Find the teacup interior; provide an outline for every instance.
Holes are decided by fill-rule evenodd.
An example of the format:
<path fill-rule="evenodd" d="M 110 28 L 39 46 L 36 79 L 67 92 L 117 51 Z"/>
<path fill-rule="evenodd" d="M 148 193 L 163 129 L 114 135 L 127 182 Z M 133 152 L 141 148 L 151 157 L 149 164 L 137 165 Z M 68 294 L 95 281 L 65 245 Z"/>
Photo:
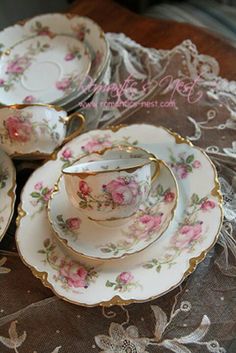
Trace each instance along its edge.
<path fill-rule="evenodd" d="M 89 162 L 80 164 L 76 164 L 64 169 L 63 173 L 67 174 L 76 173 L 86 173 L 86 172 L 90 173 L 94 172 L 95 173 L 107 171 L 109 171 L 129 170 L 129 169 L 141 167 L 147 164 L 151 163 L 151 160 L 142 158 L 129 158 L 125 159 L 122 159 L 106 160 Z"/>

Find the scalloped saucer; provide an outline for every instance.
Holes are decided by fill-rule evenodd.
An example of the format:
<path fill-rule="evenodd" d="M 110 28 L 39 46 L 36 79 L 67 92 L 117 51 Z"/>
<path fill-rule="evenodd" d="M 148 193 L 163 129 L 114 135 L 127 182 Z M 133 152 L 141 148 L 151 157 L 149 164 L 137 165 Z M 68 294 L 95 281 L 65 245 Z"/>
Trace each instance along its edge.
<path fill-rule="evenodd" d="M 108 306 L 119 304 L 126 305 L 135 302 L 141 302 L 153 299 L 163 295 L 177 286 L 190 274 L 194 271 L 198 263 L 202 261 L 218 239 L 223 219 L 222 197 L 215 167 L 205 153 L 177 134 L 164 128 L 146 124 L 135 124 L 125 127 L 117 127 L 110 130 L 93 130 L 74 139 L 61 149 L 55 157 L 36 170 L 27 181 L 21 196 L 21 205 L 19 209 L 18 226 L 16 237 L 17 246 L 21 258 L 37 277 L 59 297 L 74 304 L 89 306 L 101 305 Z M 177 179 L 179 195 L 175 217 L 168 228 L 157 241 L 141 252 L 124 258 L 107 261 L 102 261 L 95 263 L 91 260 L 76 261 L 55 242 L 53 232 L 48 220 L 46 206 L 53 188 L 61 173 L 61 169 L 85 154 L 101 150 L 119 144 L 134 145 L 144 148 L 169 164 Z M 33 197 L 36 189 L 37 197 Z"/>
<path fill-rule="evenodd" d="M 61 177 L 55 187 L 48 204 L 48 217 L 57 238 L 60 241 L 77 255 L 81 255 L 90 258 L 103 260 L 116 259 L 140 252 L 158 239 L 168 226 L 174 215 L 174 211 L 177 205 L 178 193 L 177 185 L 173 174 L 169 168 L 164 162 L 160 161 L 160 173 L 156 181 L 153 185 L 148 198 L 141 206 L 134 216 L 122 221 L 111 221 L 103 223 L 97 222 L 90 220 L 77 209 L 73 206 L 68 197 L 65 189 L 64 176 Z M 94 158 L 97 154 L 93 153 L 80 159 L 80 163 L 84 163 Z M 99 157 L 106 159 L 106 153 Z"/>
<path fill-rule="evenodd" d="M 12 217 L 14 210 L 15 195 L 16 181 L 16 177 L 15 168 L 11 160 L 5 152 L 0 149 L 0 242 L 5 234 Z"/>

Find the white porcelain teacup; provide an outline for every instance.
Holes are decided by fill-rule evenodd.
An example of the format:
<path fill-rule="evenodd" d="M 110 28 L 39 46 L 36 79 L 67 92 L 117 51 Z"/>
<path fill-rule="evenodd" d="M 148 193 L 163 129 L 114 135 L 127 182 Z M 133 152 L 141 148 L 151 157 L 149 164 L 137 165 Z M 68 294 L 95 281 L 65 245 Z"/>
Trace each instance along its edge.
<path fill-rule="evenodd" d="M 57 148 L 80 134 L 82 129 L 83 129 L 85 120 L 82 114 L 76 113 L 67 116 L 67 112 L 60 107 L 44 104 L 20 104 L 18 105 L 5 106 L 0 108 L 0 147 L 11 156 L 22 158 L 28 157 L 35 158 L 44 158 L 52 153 Z M 79 128 L 67 136 L 67 129 L 72 119 L 79 119 L 80 123 Z"/>
<path fill-rule="evenodd" d="M 75 164 L 63 170 L 65 181 L 66 190 L 69 197 L 74 206 L 91 219 L 97 221 L 104 221 L 121 219 L 129 217 L 133 215 L 147 198 L 151 188 L 152 183 L 159 173 L 159 160 L 150 155 L 148 158 L 132 158 L 105 160 L 96 161 L 85 163 Z M 152 172 L 151 164 L 155 163 L 155 170 Z"/>

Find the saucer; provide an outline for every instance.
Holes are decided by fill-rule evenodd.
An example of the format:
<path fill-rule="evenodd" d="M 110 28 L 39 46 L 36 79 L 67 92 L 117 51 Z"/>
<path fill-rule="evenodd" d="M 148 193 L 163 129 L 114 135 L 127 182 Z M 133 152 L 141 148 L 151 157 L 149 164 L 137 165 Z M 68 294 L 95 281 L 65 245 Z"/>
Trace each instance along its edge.
<path fill-rule="evenodd" d="M 85 306 L 127 304 L 134 302 L 142 302 L 156 298 L 168 292 L 177 286 L 190 274 L 194 271 L 198 263 L 204 259 L 207 253 L 214 245 L 218 238 L 223 219 L 222 200 L 216 169 L 206 154 L 200 149 L 194 146 L 186 139 L 164 128 L 146 124 L 136 124 L 125 127 L 115 127 L 110 130 L 94 130 L 77 137 L 61 149 L 55 158 L 47 162 L 35 171 L 28 180 L 22 192 L 17 225 L 16 242 L 21 259 L 31 269 L 33 274 L 40 279 L 44 285 L 51 288 L 56 295 L 63 299 L 76 304 Z M 83 260 L 77 261 L 67 255 L 54 240 L 54 235 L 47 217 L 47 203 L 64 165 L 72 163 L 84 154 L 98 151 L 110 146 L 123 145 L 134 145 L 144 148 L 169 164 L 177 179 L 179 196 L 175 217 L 168 228 L 157 241 L 141 252 L 125 258 L 99 262 L 95 264 L 90 260 Z"/>
<path fill-rule="evenodd" d="M 0 75 L 2 84 L 0 84 L 1 92 L 1 103 L 7 105 L 19 101 L 26 103 L 30 97 L 31 102 L 55 102 L 72 93 L 80 84 L 88 73 L 91 65 L 91 60 L 88 50 L 78 39 L 69 37 L 64 35 L 48 36 L 38 35 L 30 39 L 25 39 L 14 46 L 7 55 L 3 54 L 0 58 Z"/>
<path fill-rule="evenodd" d="M 82 76 L 84 77 L 88 74 L 95 83 L 107 65 L 109 57 L 109 45 L 101 28 L 89 18 L 79 16 L 72 14 L 56 14 L 46 14 L 38 16 L 6 28 L 0 32 L 0 40 L 1 46 L 0 51 L 2 67 L 9 67 L 9 72 L 1 71 L 0 80 L 0 101 L 2 104 L 31 103 L 54 103 L 64 106 L 76 98 L 80 100 L 81 94 L 84 97 L 90 93 L 75 86 L 78 77 L 82 82 Z M 48 56 L 48 59 L 43 60 L 44 67 L 39 70 L 39 80 L 35 76 L 37 70 L 31 65 L 35 65 L 35 57 L 41 55 Z M 48 82 L 48 76 L 54 83 L 54 88 L 43 95 L 39 88 L 46 88 L 37 86 Z M 22 81 L 21 94 L 11 87 L 19 84 Z M 32 79 L 28 80 L 25 74 L 31 70 Z M 80 71 L 82 59 L 86 67 L 82 74 L 81 69 Z M 91 57 L 89 61 L 88 55 L 80 57 L 80 55 L 88 51 Z M 36 54 L 41 50 L 43 50 L 40 54 Z M 50 51 L 52 55 L 47 55 Z M 38 65 L 42 65 L 41 60 Z M 27 93 L 23 90 L 28 90 Z"/>
<path fill-rule="evenodd" d="M 0 150 L 0 241 L 1 241 L 6 232 L 11 220 L 14 210 L 15 195 L 16 181 L 16 175 L 14 166 L 11 160 L 6 153 Z"/>
<path fill-rule="evenodd" d="M 164 162 L 160 161 L 160 173 L 156 181 L 153 185 L 148 198 L 140 207 L 134 216 L 124 220 L 103 222 L 98 222 L 90 220 L 77 209 L 73 206 L 68 197 L 65 188 L 64 176 L 61 177 L 55 187 L 48 204 L 48 217 L 56 236 L 58 240 L 62 242 L 77 254 L 90 258 L 105 260 L 124 257 L 141 251 L 157 240 L 166 229 L 173 218 L 175 209 L 177 204 L 178 191 L 176 182 L 172 172 Z M 80 163 L 85 163 L 97 156 L 95 152 L 89 155 L 80 159 Z M 100 159 L 106 158 L 106 152 Z"/>

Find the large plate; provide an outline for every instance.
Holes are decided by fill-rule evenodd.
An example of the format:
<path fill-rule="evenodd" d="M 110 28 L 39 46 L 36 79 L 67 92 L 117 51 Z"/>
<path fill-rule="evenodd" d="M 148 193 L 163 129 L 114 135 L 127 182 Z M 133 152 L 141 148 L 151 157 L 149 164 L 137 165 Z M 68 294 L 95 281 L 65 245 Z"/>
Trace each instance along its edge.
<path fill-rule="evenodd" d="M 88 306 L 101 305 L 126 304 L 150 300 L 162 295 L 179 285 L 189 274 L 193 272 L 199 262 L 203 260 L 209 250 L 215 243 L 218 237 L 223 219 L 222 200 L 215 168 L 204 152 L 180 136 L 161 127 L 143 124 L 138 124 L 113 130 L 95 130 L 82 135 L 66 145 L 57 155 L 54 160 L 49 161 L 33 173 L 23 190 L 21 206 L 19 208 L 18 226 L 16 239 L 20 256 L 26 265 L 30 267 L 34 275 L 42 280 L 43 284 L 51 288 L 55 294 L 64 299 L 73 303 Z M 179 201 L 174 219 L 167 231 L 151 246 L 140 253 L 121 260 L 114 260 L 107 262 L 88 262 L 78 263 L 63 252 L 53 240 L 53 234 L 47 218 L 46 205 L 54 184 L 61 173 L 61 169 L 82 155 L 117 144 L 135 144 L 155 154 L 169 164 L 177 176 L 179 191 Z"/>
<path fill-rule="evenodd" d="M 0 150 L 0 242 L 7 230 L 9 224 L 11 220 L 14 210 L 15 195 L 16 179 L 15 169 L 11 160 L 6 153 Z"/>
<path fill-rule="evenodd" d="M 105 67 L 109 56 L 109 50 L 108 43 L 103 32 L 99 26 L 89 18 L 79 16 L 71 14 L 48 14 L 35 17 L 31 19 L 7 28 L 0 32 L 0 50 L 5 61 L 17 47 L 30 40 L 34 40 L 40 37 L 48 41 L 55 41 L 58 36 L 66 36 L 78 39 L 88 48 L 91 55 L 92 62 L 89 74 L 93 81 L 96 81 Z M 83 88 L 75 89 L 73 77 L 65 77 L 61 79 L 60 89 L 66 98 L 56 100 L 57 104 L 63 105 L 69 102 L 71 93 L 73 97 L 86 94 Z M 4 100 L 4 91 L 9 90 L 5 76 L 0 78 L 0 102 L 3 104 L 28 103 L 36 102 L 37 98 L 31 93 L 23 99 L 19 96 L 16 101 Z M 17 71 L 15 76 L 20 75 L 25 76 L 21 71 L 22 66 L 26 61 L 17 56 L 16 63 L 11 64 L 11 69 Z M 41 100 L 41 103 L 48 103 L 48 100 Z"/>

